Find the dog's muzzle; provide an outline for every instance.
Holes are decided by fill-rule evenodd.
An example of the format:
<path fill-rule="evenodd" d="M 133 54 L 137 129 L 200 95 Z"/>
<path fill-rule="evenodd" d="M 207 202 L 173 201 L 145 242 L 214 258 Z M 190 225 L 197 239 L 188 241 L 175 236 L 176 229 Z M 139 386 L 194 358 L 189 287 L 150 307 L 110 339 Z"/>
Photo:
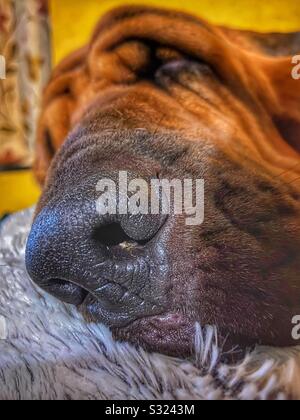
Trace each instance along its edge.
<path fill-rule="evenodd" d="M 168 263 L 164 242 L 164 236 L 167 229 L 167 217 L 162 215 L 142 214 L 101 214 L 97 208 L 97 195 L 96 188 L 98 177 L 89 177 L 71 190 L 64 190 L 60 197 L 56 197 L 39 213 L 34 222 L 27 246 L 26 259 L 27 269 L 34 282 L 43 289 L 64 302 L 80 306 L 89 319 L 104 323 L 111 327 L 122 327 L 140 318 L 159 314 L 164 311 L 167 279 L 169 274 Z"/>

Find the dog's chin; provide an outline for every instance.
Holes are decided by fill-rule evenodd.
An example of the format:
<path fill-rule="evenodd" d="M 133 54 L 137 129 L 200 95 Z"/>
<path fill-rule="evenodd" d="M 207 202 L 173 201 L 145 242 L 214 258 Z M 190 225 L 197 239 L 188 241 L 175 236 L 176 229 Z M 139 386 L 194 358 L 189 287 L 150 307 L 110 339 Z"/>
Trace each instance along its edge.
<path fill-rule="evenodd" d="M 112 328 L 114 338 L 119 341 L 125 341 L 140 346 L 146 350 L 152 352 L 156 352 L 177 357 L 187 357 L 193 354 L 195 350 L 195 339 L 197 331 L 197 324 L 183 314 L 177 313 L 166 313 L 168 314 L 147 317 L 135 321 L 123 328 Z"/>
<path fill-rule="evenodd" d="M 205 351 L 207 357 L 214 352 L 218 353 L 219 360 L 228 363 L 235 363 L 245 356 L 246 352 L 252 349 L 254 345 L 244 338 L 240 337 L 233 338 L 228 332 L 221 331 L 215 326 L 202 326 L 195 320 L 180 312 L 167 312 L 162 314 L 147 316 L 133 321 L 129 323 L 125 323 L 125 315 L 122 319 L 122 313 L 118 313 L 101 307 L 101 303 L 90 297 L 80 306 L 80 310 L 84 316 L 87 322 L 103 323 L 109 327 L 115 340 L 121 342 L 125 342 L 142 348 L 147 351 L 159 353 L 174 357 L 186 358 L 197 355 L 195 353 Z M 116 327 L 117 323 L 121 326 Z"/>
<path fill-rule="evenodd" d="M 239 339 L 233 338 L 230 334 L 223 331 L 219 331 L 216 326 L 202 326 L 197 322 L 190 319 L 183 314 L 175 313 L 169 313 L 164 315 L 148 317 L 134 322 L 124 328 L 112 328 L 113 338 L 117 341 L 126 342 L 142 348 L 147 351 L 163 354 L 168 356 L 186 359 L 190 358 L 201 361 L 201 367 L 209 366 L 211 362 L 220 362 L 228 364 L 234 364 L 239 362 L 250 352 L 255 348 L 255 344 L 250 344 L 246 339 L 243 343 L 243 338 L 239 337 Z"/>

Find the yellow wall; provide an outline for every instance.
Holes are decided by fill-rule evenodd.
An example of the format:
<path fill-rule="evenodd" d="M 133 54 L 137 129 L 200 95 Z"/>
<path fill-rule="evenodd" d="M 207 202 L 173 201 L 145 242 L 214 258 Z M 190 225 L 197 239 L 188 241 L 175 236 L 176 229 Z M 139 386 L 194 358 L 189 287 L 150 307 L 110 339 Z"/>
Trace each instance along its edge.
<path fill-rule="evenodd" d="M 18 171 L 14 172 L 0 172 L 0 217 L 7 213 L 13 212 L 29 207 L 33 204 L 37 202 L 40 193 L 39 188 L 35 182 L 31 171 Z"/>
<path fill-rule="evenodd" d="M 143 4 L 176 8 L 197 14 L 214 23 L 228 26 L 265 32 L 275 31 L 284 32 L 300 30 L 300 0 L 51 0 L 54 35 L 54 61 L 57 62 L 70 52 L 81 46 L 87 41 L 94 26 L 101 15 L 113 7 L 126 4 Z"/>

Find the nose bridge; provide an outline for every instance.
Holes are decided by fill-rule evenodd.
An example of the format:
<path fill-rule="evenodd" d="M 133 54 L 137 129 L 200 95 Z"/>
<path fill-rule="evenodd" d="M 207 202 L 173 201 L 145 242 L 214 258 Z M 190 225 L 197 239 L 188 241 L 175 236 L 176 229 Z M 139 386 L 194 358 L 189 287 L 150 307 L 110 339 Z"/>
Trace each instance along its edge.
<path fill-rule="evenodd" d="M 44 208 L 36 218 L 29 236 L 26 253 L 26 261 L 28 272 L 36 284 L 51 294 L 65 302 L 83 306 L 89 315 L 112 326 L 119 326 L 142 316 L 161 313 L 164 303 L 164 290 L 167 278 L 167 255 L 161 244 L 161 237 L 167 216 L 147 214 L 99 214 L 96 203 L 97 195 L 94 191 L 95 180 L 91 181 L 85 188 L 81 186 L 71 193 L 63 194 L 61 199 Z"/>

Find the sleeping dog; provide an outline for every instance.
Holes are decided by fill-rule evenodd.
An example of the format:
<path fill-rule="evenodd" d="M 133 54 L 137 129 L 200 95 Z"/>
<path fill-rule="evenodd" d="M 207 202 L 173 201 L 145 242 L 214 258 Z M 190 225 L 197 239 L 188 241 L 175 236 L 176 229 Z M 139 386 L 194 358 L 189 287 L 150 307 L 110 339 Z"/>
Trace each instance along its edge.
<path fill-rule="evenodd" d="M 260 34 L 241 32 L 213 26 L 195 17 L 178 12 L 141 7 L 126 7 L 113 10 L 100 21 L 89 44 L 66 59 L 56 68 L 46 89 L 38 131 L 35 173 L 43 188 L 27 247 L 26 264 L 31 278 L 42 288 L 62 301 L 78 306 L 88 321 L 102 322 L 109 326 L 117 339 L 141 345 L 148 350 L 184 357 L 192 352 L 196 324 L 217 326 L 221 338 L 230 346 L 250 347 L 255 345 L 290 346 L 300 343 L 292 336 L 293 318 L 300 313 L 300 129 L 300 81 L 292 77 L 292 58 L 300 49 L 300 34 Z M 205 216 L 202 225 L 188 226 L 181 214 L 100 215 L 97 209 L 97 185 L 101 178 L 116 180 L 120 171 L 127 171 L 129 178 L 142 178 L 148 183 L 154 179 L 202 179 L 205 183 Z"/>

